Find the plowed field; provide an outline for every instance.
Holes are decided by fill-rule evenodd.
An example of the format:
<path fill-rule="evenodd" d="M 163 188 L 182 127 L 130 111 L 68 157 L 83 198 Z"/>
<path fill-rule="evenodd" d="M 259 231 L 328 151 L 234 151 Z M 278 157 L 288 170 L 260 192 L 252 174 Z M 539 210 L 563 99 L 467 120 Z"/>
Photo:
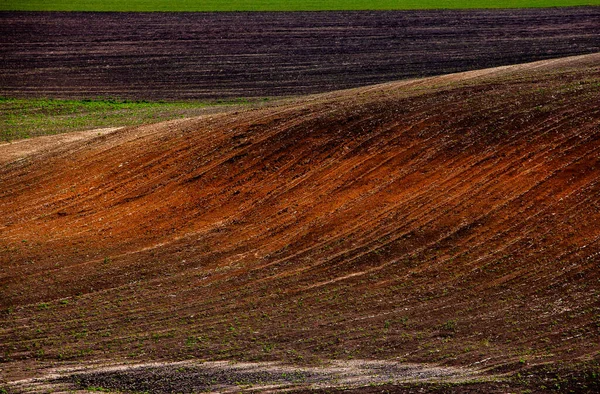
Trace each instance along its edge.
<path fill-rule="evenodd" d="M 319 363 L 329 359 L 389 359 L 402 362 L 431 363 L 504 372 L 548 362 L 597 359 L 600 349 L 600 106 L 600 54 L 367 87 L 314 96 L 284 104 L 87 135 L 50 144 L 51 137 L 22 141 L 21 155 L 10 145 L 0 145 L 0 366 L 8 378 L 36 374 L 41 366 L 102 360 L 125 361 L 199 359 Z"/>
<path fill-rule="evenodd" d="M 139 99 L 199 99 L 233 97 L 298 95 L 367 85 L 376 83 L 455 72 L 600 51 L 600 7 L 516 10 L 359 12 L 259 13 L 32 13 L 0 12 L 0 96 L 84 98 L 103 96 Z"/>

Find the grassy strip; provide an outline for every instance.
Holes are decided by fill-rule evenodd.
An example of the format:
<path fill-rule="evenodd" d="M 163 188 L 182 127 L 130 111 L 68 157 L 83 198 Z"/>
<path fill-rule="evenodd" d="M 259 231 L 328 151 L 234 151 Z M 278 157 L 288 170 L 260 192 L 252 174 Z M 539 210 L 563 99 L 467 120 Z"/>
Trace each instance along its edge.
<path fill-rule="evenodd" d="M 116 126 L 135 125 L 200 115 L 209 110 L 208 106 L 218 106 L 247 104 L 252 102 L 242 99 L 226 101 L 204 102 L 155 102 L 102 99 L 94 100 L 30 99 L 0 98 L 0 140 L 7 141 L 45 135 L 50 135 L 66 132 Z"/>
<path fill-rule="evenodd" d="M 0 10 L 39 11 L 208 11 L 288 11 L 347 10 L 398 10 L 421 9 L 459 9 L 482 8 L 531 8 L 594 5 L 600 5 L 600 0 L 467 0 L 330 0 L 326 1 L 318 0 L 232 0 L 228 1 L 218 0 L 93 0 L 86 1 L 78 0 L 0 0 Z"/>

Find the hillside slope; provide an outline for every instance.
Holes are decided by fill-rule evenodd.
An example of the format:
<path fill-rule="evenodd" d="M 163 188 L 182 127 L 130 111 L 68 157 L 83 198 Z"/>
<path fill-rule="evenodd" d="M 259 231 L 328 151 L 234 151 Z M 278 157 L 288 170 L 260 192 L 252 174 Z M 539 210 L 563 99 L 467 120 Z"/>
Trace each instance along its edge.
<path fill-rule="evenodd" d="M 132 128 L 49 146 L 18 158 L 2 155 L 8 145 L 0 145 L 0 357 L 7 372 L 31 362 L 106 359 L 232 359 L 304 362 L 353 357 L 512 368 L 520 364 L 597 357 L 600 346 L 600 226 L 600 54 L 347 90 L 268 107 Z"/>

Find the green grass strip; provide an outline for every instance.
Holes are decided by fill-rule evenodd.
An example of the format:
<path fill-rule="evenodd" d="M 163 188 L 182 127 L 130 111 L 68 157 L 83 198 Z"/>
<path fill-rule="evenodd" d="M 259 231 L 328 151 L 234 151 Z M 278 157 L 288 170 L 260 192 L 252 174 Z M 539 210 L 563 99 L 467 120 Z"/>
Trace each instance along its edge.
<path fill-rule="evenodd" d="M 144 124 L 180 118 L 196 116 L 206 113 L 210 106 L 239 105 L 267 99 L 248 101 L 242 99 L 225 101 L 203 102 L 156 102 L 101 99 L 96 100 L 30 99 L 0 98 L 0 141 L 9 141 L 45 135 L 107 127 L 113 127 Z"/>
<path fill-rule="evenodd" d="M 600 5 L 600 0 L 426 0 L 274 0 L 122 0 L 0 0 L 0 10 L 27 11 L 177 11 L 308 11 L 335 10 L 396 10 L 429 9 L 464 9 L 481 8 L 485 9 L 504 8 L 531 8 Z"/>

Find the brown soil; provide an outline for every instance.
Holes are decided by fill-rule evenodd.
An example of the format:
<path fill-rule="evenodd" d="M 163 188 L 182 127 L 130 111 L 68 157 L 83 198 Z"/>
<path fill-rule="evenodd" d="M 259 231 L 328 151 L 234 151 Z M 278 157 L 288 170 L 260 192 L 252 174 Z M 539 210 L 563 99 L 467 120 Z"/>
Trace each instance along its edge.
<path fill-rule="evenodd" d="M 599 208 L 600 184 L 600 54 L 491 70 L 347 90 L 258 109 L 243 110 L 116 131 L 47 148 L 18 158 L 7 157 L 12 145 L 0 145 L 0 281 L 0 366 L 5 381 L 39 375 L 47 366 L 65 366 L 103 360 L 112 362 L 186 359 L 264 361 L 310 364 L 350 358 L 436 364 L 508 374 L 539 363 L 598 359 L 600 332 Z"/>
<path fill-rule="evenodd" d="M 0 12 L 0 95 L 15 96 L 83 97 L 106 96 L 140 99 L 198 99 L 232 97 L 285 96 L 329 91 L 409 78 L 421 77 L 600 51 L 599 7 L 517 10 L 336 12 L 181 13 L 38 13 Z"/>

